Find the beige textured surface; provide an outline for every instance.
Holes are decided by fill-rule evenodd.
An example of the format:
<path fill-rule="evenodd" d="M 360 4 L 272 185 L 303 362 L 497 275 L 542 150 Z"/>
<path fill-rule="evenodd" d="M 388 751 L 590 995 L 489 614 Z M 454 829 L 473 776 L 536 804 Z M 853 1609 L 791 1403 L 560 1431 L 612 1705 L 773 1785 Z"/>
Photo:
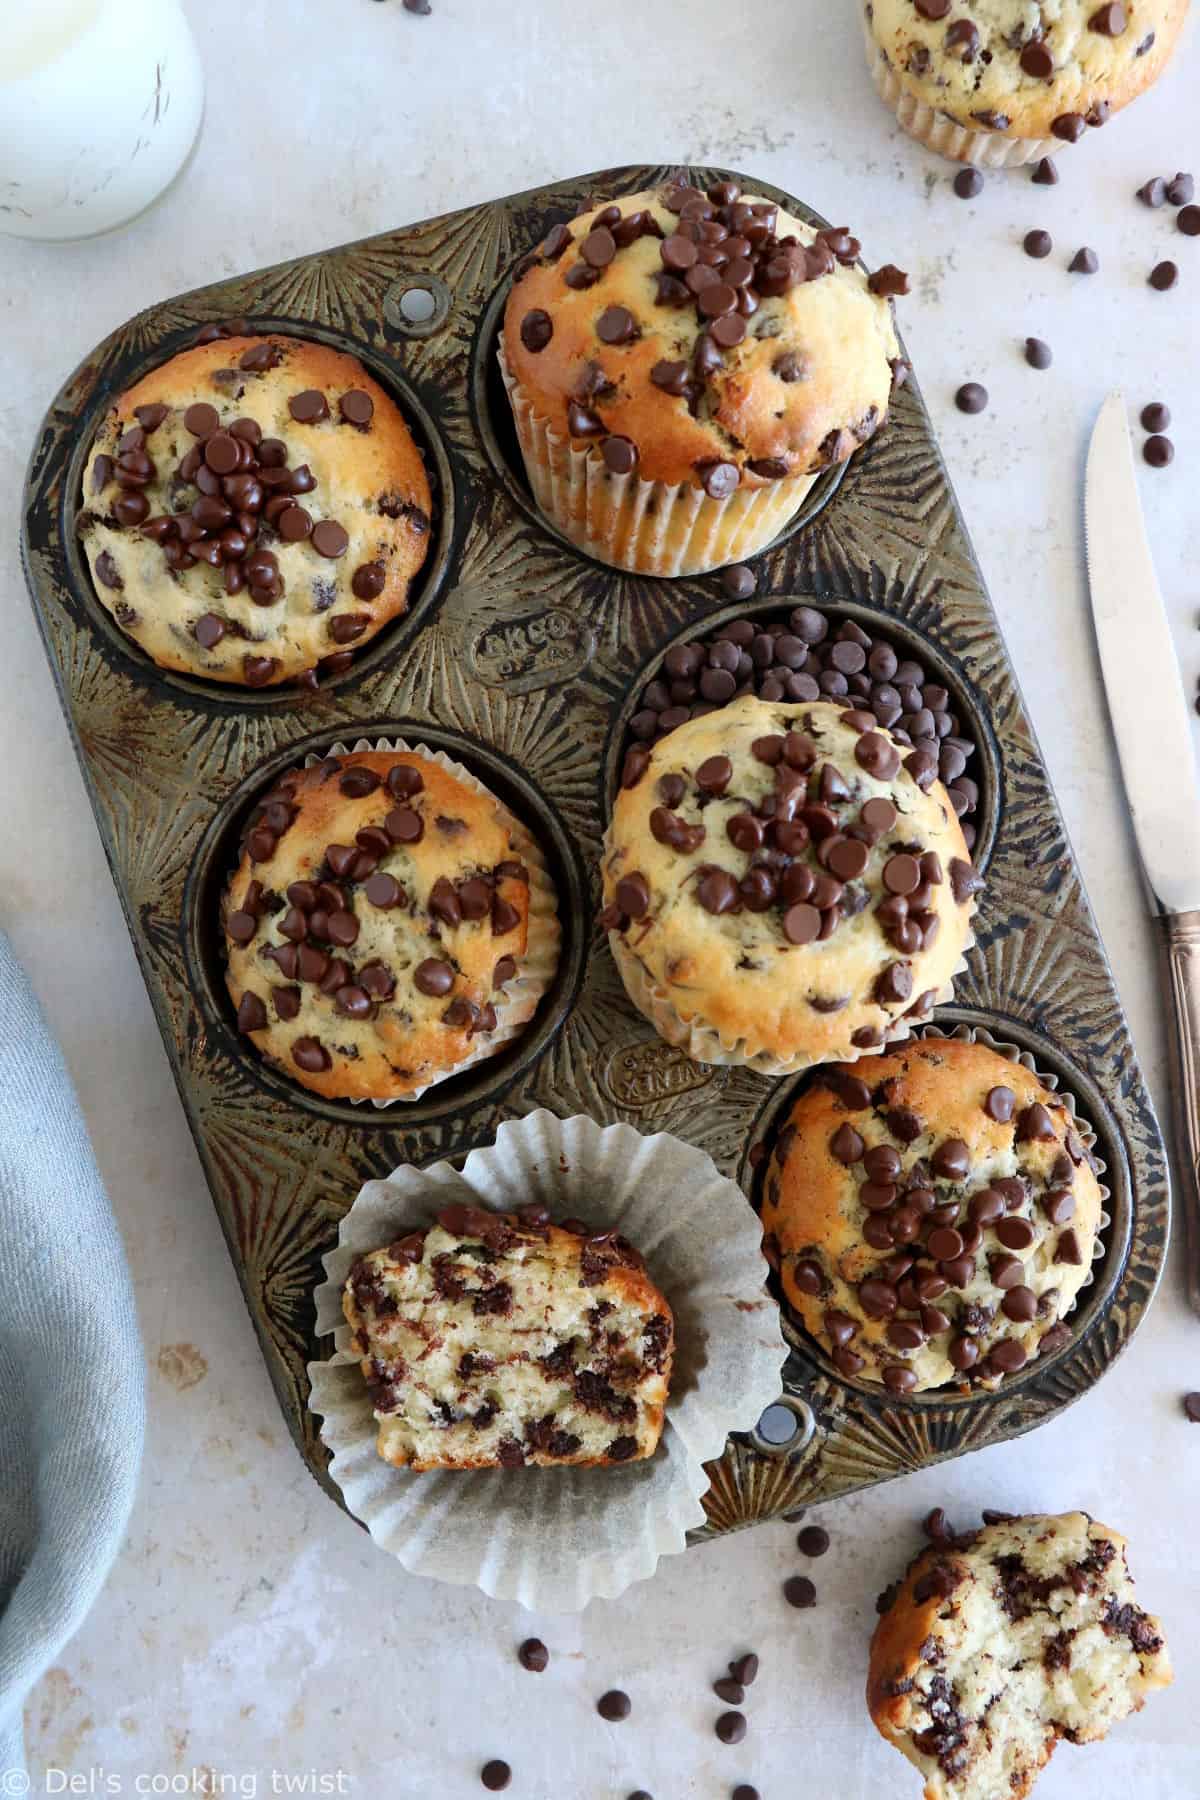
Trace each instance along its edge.
<path fill-rule="evenodd" d="M 358 1259 L 342 1298 L 347 1322 L 355 1331 L 379 1426 L 377 1453 L 393 1465 L 429 1469 L 626 1462 L 652 1456 L 661 1434 L 670 1379 L 672 1310 L 634 1256 L 624 1263 L 618 1246 L 589 1248 L 585 1236 L 553 1226 L 532 1228 L 511 1214 L 458 1221 L 446 1217 L 425 1234 L 417 1262 L 398 1258 L 386 1247 Z"/>
<path fill-rule="evenodd" d="M 401 1096 L 451 1074 L 498 1032 L 472 1030 L 445 1017 L 456 1001 L 495 1008 L 501 1034 L 532 1016 L 538 996 L 517 985 L 505 1001 L 516 974 L 497 986 L 495 969 L 503 957 L 543 967 L 557 945 L 557 923 L 532 904 L 530 884 L 513 871 L 542 861 L 528 833 L 498 801 L 433 760 L 410 752 L 356 751 L 283 777 L 279 802 L 296 813 L 266 860 L 253 861 L 249 840 L 224 901 L 223 915 L 229 948 L 228 983 L 235 1007 L 251 992 L 266 1008 L 266 1023 L 249 1034 L 257 1048 L 301 1084 L 328 1097 L 382 1100 Z M 305 943 L 282 932 L 291 910 L 266 898 L 285 896 L 292 883 L 334 881 L 356 921 L 357 934 L 348 948 L 313 932 L 312 944 L 350 967 L 348 986 L 359 986 L 363 967 L 379 963 L 394 976 L 394 993 L 376 1001 L 368 1018 L 351 1017 L 314 981 L 285 975 L 267 951 Z M 404 897 L 386 908 L 372 903 L 365 881 L 335 877 L 326 860 L 329 845 L 355 848 L 358 831 L 377 829 L 399 808 L 416 812 L 424 826 L 419 842 L 395 841 L 376 858 L 376 872 L 394 877 Z M 430 911 L 430 898 L 439 880 L 460 888 L 472 879 L 484 882 L 494 898 L 482 917 L 451 923 Z M 256 933 L 241 945 L 228 936 L 229 915 L 240 910 L 253 880 L 266 890 Z M 415 972 L 427 960 L 450 964 L 453 982 L 441 995 L 426 994 L 416 985 Z M 322 1071 L 298 1067 L 294 1049 L 299 1040 L 318 1040 L 331 1065 Z M 416 769 L 423 787 L 409 798 L 395 796 L 382 781 L 396 769 Z M 346 795 L 340 784 L 353 769 L 369 770 L 381 783 L 365 796 Z M 280 1018 L 277 995 L 285 989 L 300 993 L 299 1010 L 292 1019 Z"/>
<path fill-rule="evenodd" d="M 765 703 L 748 695 L 717 712 L 689 722 L 658 742 L 640 782 L 618 793 L 603 860 L 604 901 L 615 905 L 618 882 L 640 873 L 649 884 L 649 908 L 620 936 L 624 956 L 634 961 L 654 995 L 682 1024 L 713 1032 L 726 1061 L 752 1061 L 757 1057 L 808 1063 L 856 1056 L 865 1045 L 853 1043 L 854 1033 L 883 1033 L 924 995 L 947 989 L 968 939 L 976 902 L 956 903 L 949 882 L 951 862 L 968 860 L 959 825 L 940 781 L 923 793 L 903 764 L 892 781 L 870 776 L 854 757 L 860 736 L 831 702 Z M 710 867 L 744 879 L 752 864 L 752 854 L 736 849 L 727 836 L 728 820 L 760 804 L 775 791 L 775 769 L 752 754 L 754 740 L 792 731 L 809 734 L 816 745 L 816 774 L 828 763 L 843 777 L 851 798 L 835 806 L 840 830 L 856 822 L 863 804 L 873 798 L 890 798 L 899 814 L 895 827 L 873 844 L 862 877 L 845 885 L 867 898 L 854 917 L 844 917 L 827 940 L 791 945 L 782 932 L 782 910 L 707 913 L 696 897 L 697 880 Z M 945 879 L 932 888 L 927 905 L 941 922 L 931 945 L 904 958 L 886 940 L 874 909 L 883 896 L 882 869 L 900 843 L 939 855 Z M 703 841 L 692 851 L 678 851 L 654 838 L 650 818 L 663 804 L 658 785 L 665 775 L 684 778 L 685 797 L 670 810 L 691 826 L 703 826 Z M 734 771 L 725 796 L 700 802 L 694 771 L 715 754 L 729 757 Z M 910 966 L 910 997 L 885 1004 L 874 996 L 882 972 L 898 962 Z M 796 858 L 819 875 L 821 866 L 810 846 Z"/>
<path fill-rule="evenodd" d="M 943 19 L 923 18 L 913 0 L 869 0 L 864 10 L 869 30 L 904 92 L 968 130 L 979 127 L 1015 138 L 1046 138 L 1057 118 L 1074 113 L 1085 117 L 1100 103 L 1116 111 L 1151 86 L 1169 60 L 1188 11 L 1188 0 L 1128 0 L 1126 30 L 1112 37 L 1089 27 L 1100 9 L 1099 0 L 1045 0 L 1039 5 L 1017 0 L 954 0 Z M 1049 78 L 1028 73 L 1021 65 L 1021 52 L 1034 40 L 1044 41 L 1055 65 Z M 978 32 L 978 54 L 965 61 L 946 40 L 947 32 L 968 21 Z"/>
<path fill-rule="evenodd" d="M 984 1366 L 988 1350 L 1003 1339 L 1015 1340 L 1031 1359 L 1042 1337 L 1067 1314 L 1089 1272 L 1101 1207 L 1101 1190 L 1063 1100 L 1020 1065 L 979 1044 L 932 1037 L 910 1043 L 884 1056 L 860 1059 L 848 1073 L 865 1083 L 872 1103 L 860 1109 L 817 1080 L 793 1106 L 764 1182 L 764 1228 L 778 1240 L 782 1284 L 794 1310 L 828 1354 L 833 1349 L 826 1321 L 830 1312 L 845 1314 L 856 1326 L 847 1349 L 866 1366 L 852 1371 L 862 1380 L 881 1381 L 883 1369 L 901 1367 L 916 1375 L 918 1390 L 964 1380 L 947 1355 L 967 1323 L 981 1354 L 970 1378 L 996 1383 Z M 859 1196 L 871 1173 L 860 1159 L 847 1166 L 833 1154 L 830 1140 L 843 1124 L 852 1127 L 867 1149 L 887 1144 L 898 1153 L 905 1178 L 919 1161 L 928 1165 L 948 1139 L 965 1145 L 969 1166 L 959 1179 L 933 1173 L 928 1186 L 939 1206 L 961 1204 L 959 1230 L 971 1218 L 971 1201 L 997 1181 L 1021 1177 L 1028 1195 L 1003 1217 L 1020 1217 L 1034 1228 L 1028 1248 L 1007 1250 L 996 1235 L 996 1223 L 981 1226 L 982 1244 L 972 1255 L 974 1273 L 964 1284 L 955 1279 L 931 1304 L 946 1316 L 947 1326 L 928 1331 L 918 1308 L 899 1305 L 893 1320 L 923 1328 L 924 1341 L 914 1349 L 897 1349 L 887 1336 L 892 1319 L 868 1316 L 858 1291 L 860 1282 L 879 1279 L 892 1253 L 913 1257 L 919 1245 L 897 1243 L 894 1251 L 872 1248 L 861 1235 L 868 1211 Z M 1025 1267 L 1020 1283 L 1037 1297 L 1037 1315 L 1028 1323 L 1011 1320 L 1000 1310 L 1005 1294 L 992 1278 L 990 1258 L 1017 1255 Z M 1037 1102 L 1046 1108 L 1054 1137 L 1020 1141 L 1020 1113 Z M 1075 1210 L 1061 1227 L 1050 1222 L 1041 1203 L 1044 1193 L 1069 1187 Z M 994 1087 L 1005 1087 L 1015 1096 L 1011 1121 L 995 1122 L 983 1108 Z M 893 1108 L 914 1112 L 920 1133 L 907 1143 L 888 1121 Z M 819 1295 L 807 1294 L 797 1282 L 797 1265 L 818 1267 L 824 1280 Z M 1080 1252 L 1077 1264 L 1053 1260 L 1064 1230 L 1074 1231 Z M 926 1253 L 915 1267 L 933 1273 L 935 1260 Z"/>
<path fill-rule="evenodd" d="M 131 639 L 162 667 L 225 682 L 244 683 L 246 656 L 273 658 L 277 666 L 266 686 L 286 682 L 342 650 L 363 647 L 388 620 L 405 611 L 410 583 L 426 558 L 430 539 L 431 497 L 424 464 L 398 407 L 356 359 L 318 343 L 275 336 L 219 339 L 181 352 L 122 394 L 106 416 L 89 458 L 83 486 L 86 525 L 82 539 L 97 595 Z M 182 422 L 188 406 L 201 401 L 216 407 L 223 428 L 244 417 L 287 444 L 291 468 L 308 464 L 317 486 L 296 500 L 315 520 L 333 519 L 349 533 L 349 547 L 337 560 L 319 555 L 309 539 L 288 544 L 263 522 L 256 543 L 276 556 L 285 591 L 269 605 L 258 605 L 246 589 L 231 597 L 224 589 L 222 571 L 203 562 L 175 574 L 167 567 L 161 547 L 133 527 L 121 527 L 108 510 L 120 491 L 112 481 L 97 491 L 94 475 L 97 456 L 115 457 L 117 442 L 139 405 L 166 404 L 171 411 L 145 442 L 157 474 L 145 490 L 151 518 L 189 508 L 199 495 L 193 483 L 181 484 L 177 497 L 170 477 L 197 440 Z M 289 414 L 288 399 L 311 388 L 325 393 L 330 417 L 314 423 L 300 423 Z M 375 409 L 365 429 L 342 421 L 337 400 L 352 388 L 369 393 Z M 364 601 L 351 591 L 355 569 L 371 561 L 383 563 L 387 579 L 378 597 Z M 241 371 L 240 357 L 265 341 L 279 349 L 282 361 L 265 371 Z M 209 651 L 196 643 L 196 619 L 211 612 L 226 624 L 226 635 Z M 332 634 L 333 621 L 352 618 L 367 621 L 359 637 L 342 644 Z M 117 571 L 119 589 L 97 577 L 97 563 L 105 554 Z"/>
<path fill-rule="evenodd" d="M 1123 1537 L 1079 1511 L 1055 1517 L 1032 1515 L 992 1524 L 950 1548 L 929 1547 L 911 1562 L 896 1598 L 880 1619 L 872 1641 L 867 1690 L 868 1707 L 876 1727 L 925 1777 L 924 1800 L 1024 1800 L 1062 1737 L 1074 1744 L 1092 1743 L 1173 1679 L 1160 1621 L 1138 1607 Z"/>

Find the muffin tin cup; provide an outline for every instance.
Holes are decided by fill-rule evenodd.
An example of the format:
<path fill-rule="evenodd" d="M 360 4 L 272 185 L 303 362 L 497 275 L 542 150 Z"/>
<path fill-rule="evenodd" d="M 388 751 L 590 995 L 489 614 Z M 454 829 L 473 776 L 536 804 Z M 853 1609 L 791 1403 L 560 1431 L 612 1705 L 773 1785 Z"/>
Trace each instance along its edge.
<path fill-rule="evenodd" d="M 1072 1340 L 1044 1358 L 1035 1358 L 1020 1371 L 990 1385 L 958 1386 L 951 1382 L 910 1395 L 893 1395 L 880 1383 L 842 1375 L 791 1307 L 776 1276 L 771 1284 L 780 1305 L 784 1334 L 792 1348 L 817 1361 L 832 1380 L 897 1410 L 946 1402 L 978 1406 L 1005 1394 L 1071 1355 L 1080 1337 L 1118 1281 L 1128 1250 L 1128 1220 L 1123 1202 L 1114 1209 L 1112 1188 L 1103 1178 L 1110 1172 L 1096 1128 L 1078 1105 L 1071 1077 L 1082 1087 L 1082 1072 L 1049 1068 L 1039 1059 L 1038 1048 L 1009 1041 L 996 1025 L 964 1022 L 926 1023 L 911 1035 L 918 1038 L 952 1038 L 982 1045 L 1031 1072 L 1049 1090 L 1061 1097 L 1072 1122 L 1092 1159 L 1101 1197 L 1101 1209 L 1091 1255 L 1091 1265 L 1061 1323 L 1072 1322 L 1077 1328 Z M 769 1152 L 771 1142 L 788 1115 L 797 1093 L 794 1083 L 771 1106 L 771 1126 L 756 1140 Z M 879 1054 L 889 1054 L 899 1040 L 891 1040 Z"/>
<path fill-rule="evenodd" d="M 1070 147 L 1064 140 L 1053 138 L 1012 138 L 998 132 L 962 126 L 906 89 L 875 39 L 868 21 L 864 18 L 864 34 L 869 67 L 878 93 L 905 131 L 917 141 L 947 159 L 994 170 L 1024 166 Z"/>
<path fill-rule="evenodd" d="M 421 742 L 413 744 L 401 738 L 358 739 L 351 745 L 336 741 L 324 751 L 324 756 L 339 756 L 366 750 L 400 752 L 421 756 L 436 763 L 494 805 L 497 816 L 510 832 L 530 875 L 530 922 L 536 925 L 540 949 L 523 957 L 518 973 L 496 1005 L 497 1025 L 478 1049 L 413 1092 L 384 1099 L 350 1098 L 350 1104 L 381 1108 L 418 1102 L 431 1088 L 489 1059 L 524 1031 L 554 980 L 561 943 L 561 930 L 557 915 L 557 896 L 545 862 L 530 831 L 461 763 Z M 304 759 L 306 769 L 321 761 L 322 754 L 311 750 Z"/>
<path fill-rule="evenodd" d="M 629 999 L 593 922 L 603 831 L 637 683 L 669 643 L 760 607 L 784 610 L 802 598 L 914 649 L 969 712 L 980 755 L 976 858 L 988 881 L 967 966 L 939 1023 L 972 1022 L 1033 1051 L 1038 1068 L 1058 1069 L 1098 1132 L 1113 1197 L 1105 1257 L 1073 1316 L 1078 1341 L 987 1396 L 937 1396 L 900 1406 L 833 1379 L 804 1348 L 793 1348 L 783 1375 L 786 1408 L 803 1426 L 790 1447 L 775 1450 L 748 1420 L 705 1468 L 711 1483 L 693 1540 L 753 1523 L 1014 1435 L 1059 1411 L 1099 1380 L 1144 1317 L 1161 1272 L 1169 1226 L 1163 1143 L 1065 834 L 920 394 L 912 379 L 894 395 L 886 424 L 846 464 L 824 471 L 797 515 L 755 562 L 759 600 L 731 608 L 713 577 L 655 580 L 600 566 L 571 545 L 532 500 L 495 354 L 500 318 L 516 258 L 595 194 L 636 194 L 682 171 L 641 165 L 584 175 L 156 303 L 100 342 L 54 398 L 33 449 L 21 547 L 36 611 L 120 899 L 210 1189 L 287 1424 L 315 1478 L 343 1505 L 309 1402 L 308 1365 L 323 1355 L 310 1300 L 343 1214 L 360 1187 L 401 1164 L 418 1170 L 493 1143 L 503 1121 L 543 1110 L 685 1139 L 750 1191 L 749 1152 L 788 1094 L 748 1068 L 699 1064 L 659 1038 Z M 357 354 L 422 432 L 439 475 L 432 555 L 410 611 L 313 695 L 229 688 L 159 672 L 126 643 L 94 597 L 74 539 L 79 477 L 96 422 L 113 397 L 212 322 L 236 317 Z M 331 744 L 365 738 L 426 744 L 468 767 L 533 833 L 556 888 L 563 943 L 555 977 L 528 1026 L 495 1055 L 406 1104 L 379 1109 L 323 1099 L 269 1066 L 236 1030 L 224 979 L 220 903 L 243 819 L 275 777 Z M 820 215 L 770 184 L 712 167 L 681 172 L 700 187 L 731 178 L 819 228 Z M 869 260 L 889 253 L 882 230 Z M 414 323 L 408 302 L 430 301 Z"/>
<path fill-rule="evenodd" d="M 710 497 L 695 482 L 672 484 L 610 473 L 595 446 L 577 447 L 538 416 L 532 396 L 512 376 L 501 348 L 498 353 L 501 375 L 512 409 L 526 471 L 539 507 L 576 546 L 601 562 L 649 577 L 672 577 L 702 574 L 759 553 L 779 535 L 802 508 L 820 474 L 789 477 L 760 487 L 741 487 L 725 500 Z"/>
<path fill-rule="evenodd" d="M 420 1171 L 403 1166 L 364 1187 L 340 1223 L 337 1248 L 323 1258 L 326 1280 L 316 1291 L 317 1330 L 333 1339 L 334 1355 L 309 1367 L 312 1406 L 348 1509 L 407 1570 L 550 1612 L 577 1612 L 593 1598 L 612 1598 L 653 1573 L 660 1558 L 684 1550 L 688 1531 L 702 1524 L 707 1462 L 720 1455 L 730 1430 L 750 1428 L 776 1393 L 787 1352 L 774 1306 L 766 1294 L 760 1224 L 741 1192 L 702 1152 L 666 1134 L 642 1136 L 624 1124 L 602 1127 L 586 1116 L 561 1120 L 544 1110 L 500 1126 L 493 1146 L 473 1151 L 460 1170 L 446 1161 Z M 644 1254 L 649 1275 L 673 1308 L 676 1344 L 664 1430 L 654 1457 L 609 1467 L 415 1473 L 386 1464 L 375 1451 L 376 1423 L 340 1300 L 356 1257 L 428 1222 L 439 1208 L 457 1200 L 506 1212 L 531 1202 L 545 1205 L 554 1219 L 577 1217 L 596 1230 L 616 1229 Z"/>

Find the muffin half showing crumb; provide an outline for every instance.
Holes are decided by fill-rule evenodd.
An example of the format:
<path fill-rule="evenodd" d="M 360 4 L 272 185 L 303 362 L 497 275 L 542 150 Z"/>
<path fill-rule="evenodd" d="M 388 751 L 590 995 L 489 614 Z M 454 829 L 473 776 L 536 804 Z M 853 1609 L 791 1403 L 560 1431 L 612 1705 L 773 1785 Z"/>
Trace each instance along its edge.
<path fill-rule="evenodd" d="M 1141 1708 L 1147 1694 L 1172 1682 L 1171 1666 L 1159 1621 L 1138 1606 L 1123 1537 L 1079 1511 L 1058 1516 L 984 1514 L 993 1521 L 977 1532 L 932 1545 L 913 1560 L 897 1592 L 881 1599 L 882 1614 L 871 1647 L 866 1701 L 876 1728 L 922 1772 L 925 1800 L 1023 1800 L 1061 1739 L 1077 1744 L 1101 1740 L 1115 1723 Z"/>
<path fill-rule="evenodd" d="M 554 1226 L 541 1206 L 500 1214 L 457 1203 L 443 1209 L 431 1229 L 410 1233 L 357 1259 L 344 1286 L 343 1309 L 358 1350 L 378 1426 L 377 1451 L 387 1463 L 418 1470 L 622 1463 L 652 1457 L 662 1434 L 674 1343 L 673 1312 L 631 1245 L 613 1232 L 591 1233 L 575 1220 Z"/>

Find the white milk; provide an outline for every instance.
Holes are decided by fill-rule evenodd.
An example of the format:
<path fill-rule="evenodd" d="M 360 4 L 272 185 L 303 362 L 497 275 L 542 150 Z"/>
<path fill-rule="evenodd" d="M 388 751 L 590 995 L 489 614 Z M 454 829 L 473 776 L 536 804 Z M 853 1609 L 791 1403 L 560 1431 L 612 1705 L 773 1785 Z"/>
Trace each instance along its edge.
<path fill-rule="evenodd" d="M 194 42 L 178 0 L 0 0 L 0 232 L 27 238 L 58 240 L 87 237 L 115 228 L 139 214 L 167 188 L 185 162 L 196 139 L 203 110 L 203 77 Z"/>

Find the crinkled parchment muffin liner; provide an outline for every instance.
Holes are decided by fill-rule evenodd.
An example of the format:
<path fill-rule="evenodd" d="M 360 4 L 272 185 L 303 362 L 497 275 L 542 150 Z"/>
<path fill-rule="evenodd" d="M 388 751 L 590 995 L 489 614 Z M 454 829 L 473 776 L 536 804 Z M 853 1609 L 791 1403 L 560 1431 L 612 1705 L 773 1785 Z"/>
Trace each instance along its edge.
<path fill-rule="evenodd" d="M 334 1357 L 309 1365 L 312 1410 L 323 1418 L 321 1437 L 333 1455 L 330 1468 L 350 1511 L 408 1571 L 553 1612 L 577 1612 L 593 1598 L 613 1598 L 653 1573 L 660 1558 L 684 1551 L 687 1531 L 704 1522 L 705 1464 L 720 1455 L 730 1431 L 750 1429 L 779 1392 L 786 1349 L 775 1304 L 767 1293 L 760 1221 L 737 1184 L 721 1175 L 706 1153 L 666 1134 L 645 1137 L 623 1123 L 602 1127 L 585 1115 L 563 1120 L 542 1109 L 500 1126 L 493 1145 L 471 1151 L 460 1173 L 447 1161 L 422 1170 L 405 1165 L 364 1186 L 340 1224 L 338 1247 L 323 1258 L 327 1279 L 316 1289 L 317 1331 L 334 1336 Z M 452 1200 L 504 1210 L 537 1201 L 556 1218 L 575 1216 L 599 1230 L 615 1228 L 639 1249 L 675 1314 L 676 1348 L 663 1437 L 653 1458 L 612 1466 L 414 1473 L 382 1462 L 375 1450 L 376 1423 L 340 1304 L 343 1285 L 357 1256 L 428 1220 Z"/>
<path fill-rule="evenodd" d="M 644 480 L 634 472 L 622 475 L 609 472 L 597 445 L 578 447 L 537 416 L 533 401 L 510 372 L 501 346 L 497 357 L 512 409 L 524 463 L 539 509 L 574 545 L 605 564 L 651 576 L 670 577 L 703 574 L 762 551 L 786 527 L 805 499 L 821 472 L 789 477 L 754 487 L 742 485 L 726 500 L 713 499 L 694 483 L 669 484 Z"/>
<path fill-rule="evenodd" d="M 496 1005 L 497 1025 L 493 1032 L 481 1035 L 470 1054 L 412 1092 L 383 1099 L 347 1096 L 352 1105 L 369 1105 L 377 1109 L 417 1102 L 429 1089 L 491 1057 L 525 1029 L 556 974 L 561 941 L 556 894 L 547 866 L 532 834 L 470 770 L 441 751 L 398 738 L 370 740 L 361 737 L 350 746 L 337 740 L 320 755 L 312 752 L 304 758 L 304 768 L 312 767 L 326 757 L 369 751 L 403 752 L 431 760 L 491 802 L 496 815 L 510 833 L 529 872 L 529 908 L 526 951 L 515 976 Z M 285 1063 L 263 1058 L 285 1074 L 291 1074 Z"/>
<path fill-rule="evenodd" d="M 1069 1087 L 1061 1087 L 1057 1073 L 1043 1071 L 1029 1051 L 997 1037 L 985 1027 L 960 1024 L 948 1028 L 932 1023 L 919 1027 L 916 1035 L 922 1039 L 953 1039 L 982 1046 L 1031 1072 L 1044 1087 L 1062 1098 L 1073 1126 L 1088 1150 L 1100 1192 L 1101 1206 L 1091 1252 L 1091 1265 L 1068 1307 L 1055 1323 L 1066 1322 L 1076 1310 L 1085 1291 L 1095 1282 L 1095 1264 L 1103 1258 L 1106 1248 L 1105 1238 L 1112 1222 L 1107 1206 L 1112 1193 L 1103 1180 L 1107 1165 L 1096 1153 L 1096 1134 L 1087 1120 L 1078 1113 L 1075 1098 Z M 961 1378 L 952 1374 L 936 1385 L 921 1387 L 908 1396 L 891 1394 L 882 1383 L 863 1372 L 849 1379 L 874 1393 L 886 1394 L 890 1405 L 899 1405 L 928 1396 L 937 1398 L 958 1388 Z M 781 1311 L 789 1333 L 828 1356 L 828 1348 L 806 1327 L 802 1315 L 790 1305 L 780 1283 Z M 976 1381 L 970 1393 L 982 1399 L 1012 1384 L 1016 1377 L 1010 1376 L 991 1381 Z M 889 1041 L 878 1054 L 886 1054 L 896 1047 L 896 1041 Z M 1017 1375 L 1037 1365 L 1034 1356 Z"/>
<path fill-rule="evenodd" d="M 904 87 L 885 53 L 874 37 L 869 23 L 864 16 L 864 36 L 869 65 L 877 91 L 909 136 L 947 159 L 991 169 L 1020 167 L 1070 147 L 1066 141 L 1055 138 L 1014 138 L 987 129 L 965 127 L 923 101 Z"/>

